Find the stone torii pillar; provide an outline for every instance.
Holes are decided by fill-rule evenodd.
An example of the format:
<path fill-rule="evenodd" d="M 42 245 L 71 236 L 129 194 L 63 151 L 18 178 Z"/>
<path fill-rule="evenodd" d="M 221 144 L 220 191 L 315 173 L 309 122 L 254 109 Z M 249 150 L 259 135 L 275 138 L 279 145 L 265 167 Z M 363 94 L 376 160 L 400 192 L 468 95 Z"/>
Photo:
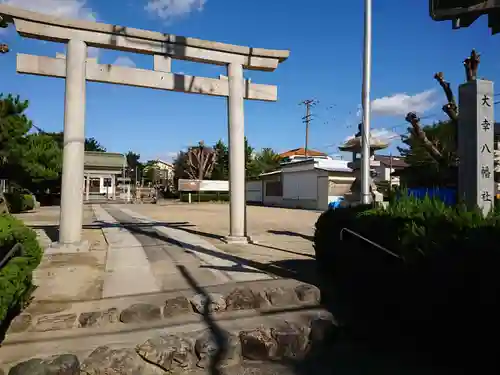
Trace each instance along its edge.
<path fill-rule="evenodd" d="M 83 199 L 84 159 L 85 125 L 86 79 L 86 70 L 87 48 L 86 43 L 80 40 L 72 39 L 67 43 L 66 72 L 64 118 L 64 140 L 61 197 L 59 240 L 59 246 L 74 246 L 78 247 L 85 246 L 81 241 L 81 231 L 83 219 Z"/>
<path fill-rule="evenodd" d="M 248 243 L 248 239 L 246 231 L 246 212 L 245 208 L 246 204 L 245 197 L 246 182 L 245 175 L 245 153 L 244 130 L 244 87 L 245 89 L 242 64 L 230 63 L 227 68 L 229 84 L 228 109 L 229 147 L 229 180 L 230 202 L 230 234 L 226 238 L 226 242 L 231 243 Z"/>

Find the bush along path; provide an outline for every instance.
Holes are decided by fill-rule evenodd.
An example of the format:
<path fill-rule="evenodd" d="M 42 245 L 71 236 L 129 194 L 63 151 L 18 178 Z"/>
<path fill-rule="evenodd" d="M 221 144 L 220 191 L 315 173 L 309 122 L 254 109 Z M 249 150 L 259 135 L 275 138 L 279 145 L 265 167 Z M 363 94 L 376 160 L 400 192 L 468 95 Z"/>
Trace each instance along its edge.
<path fill-rule="evenodd" d="M 326 211 L 317 221 L 314 240 L 317 262 L 322 281 L 321 300 L 338 320 L 351 334 L 393 350 L 396 356 L 399 352 L 418 353 L 418 362 L 428 361 L 436 365 L 462 369 L 472 367 L 476 373 L 481 367 L 498 366 L 498 357 L 490 343 L 500 334 L 500 274 L 497 269 L 500 262 L 500 215 L 495 212 L 485 218 L 477 211 L 472 212 L 459 207 L 447 207 L 438 200 L 405 198 L 389 204 L 388 208 L 363 206 Z M 376 246 L 344 230 L 341 236 L 342 228 L 347 228 L 381 246 Z"/>
<path fill-rule="evenodd" d="M 20 250 L 12 257 L 4 262 L 0 271 L 0 325 L 4 331 L 12 319 L 22 308 L 28 299 L 33 287 L 32 282 L 32 272 L 37 267 L 40 262 L 43 252 L 37 241 L 36 235 L 32 230 L 28 228 L 20 221 L 7 214 L 0 215 L 0 259 L 4 259 L 11 249 L 17 244 L 21 245 Z"/>

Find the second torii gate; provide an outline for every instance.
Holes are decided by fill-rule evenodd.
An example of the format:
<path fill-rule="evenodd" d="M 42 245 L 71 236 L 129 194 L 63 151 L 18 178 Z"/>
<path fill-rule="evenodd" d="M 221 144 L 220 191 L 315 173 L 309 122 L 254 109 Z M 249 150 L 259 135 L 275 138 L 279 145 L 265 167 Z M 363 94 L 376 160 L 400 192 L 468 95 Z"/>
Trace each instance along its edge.
<path fill-rule="evenodd" d="M 65 78 L 64 143 L 59 241 L 60 247 L 82 247 L 81 234 L 83 211 L 84 147 L 86 81 L 100 82 L 190 93 L 228 97 L 228 118 L 230 179 L 230 233 L 226 238 L 228 242 L 246 243 L 248 239 L 245 226 L 246 201 L 245 196 L 244 99 L 271 101 L 277 101 L 277 86 L 251 83 L 243 78 L 243 69 L 272 71 L 289 56 L 289 51 L 247 47 L 208 41 L 113 25 L 77 20 L 68 20 L 44 15 L 0 4 L 0 15 L 8 22 L 13 23 L 20 36 L 68 44 L 66 59 L 22 54 L 17 54 L 17 72 L 43 76 Z M 101 65 L 94 59 L 88 59 L 88 46 L 93 47 L 154 55 L 154 71 L 111 65 Z M 227 77 L 209 78 L 175 74 L 171 72 L 171 59 L 176 59 L 227 66 Z"/>

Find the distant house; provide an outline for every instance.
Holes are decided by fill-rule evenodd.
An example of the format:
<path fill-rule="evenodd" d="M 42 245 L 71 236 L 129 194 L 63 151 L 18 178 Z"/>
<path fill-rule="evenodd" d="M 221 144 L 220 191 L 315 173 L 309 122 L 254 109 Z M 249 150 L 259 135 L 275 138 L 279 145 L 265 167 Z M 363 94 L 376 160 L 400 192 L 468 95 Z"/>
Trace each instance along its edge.
<path fill-rule="evenodd" d="M 329 159 L 328 155 L 322 152 L 314 150 L 308 149 L 306 158 L 306 153 L 304 148 L 297 148 L 284 152 L 279 155 L 283 162 L 291 162 L 300 161 L 311 158 L 316 159 Z"/>
<path fill-rule="evenodd" d="M 159 183 L 166 187 L 172 187 L 173 185 L 174 168 L 173 164 L 159 159 L 157 159 L 154 163 L 149 165 L 145 167 L 144 173 L 147 173 L 150 168 L 155 168 L 154 181 L 151 182 Z"/>
<path fill-rule="evenodd" d="M 375 182 L 387 181 L 391 181 L 393 186 L 400 186 L 400 180 L 399 176 L 391 175 L 395 172 L 404 169 L 409 165 L 402 158 L 398 156 L 380 155 L 375 155 L 375 160 L 380 162 L 380 166 L 375 168 L 377 174 L 374 178 Z"/>

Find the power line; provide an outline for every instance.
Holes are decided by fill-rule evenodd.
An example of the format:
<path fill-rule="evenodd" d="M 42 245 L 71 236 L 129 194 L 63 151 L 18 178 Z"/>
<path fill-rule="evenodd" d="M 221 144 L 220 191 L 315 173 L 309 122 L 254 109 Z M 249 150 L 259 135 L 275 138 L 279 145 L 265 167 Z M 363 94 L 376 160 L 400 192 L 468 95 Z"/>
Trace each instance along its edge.
<path fill-rule="evenodd" d="M 303 101 L 298 105 L 305 105 L 306 109 L 306 114 L 302 119 L 305 124 L 306 124 L 305 135 L 305 156 L 307 159 L 308 155 L 309 131 L 309 127 L 312 115 L 311 112 L 311 108 L 315 106 L 315 105 L 320 102 L 314 99 L 308 99 Z"/>

